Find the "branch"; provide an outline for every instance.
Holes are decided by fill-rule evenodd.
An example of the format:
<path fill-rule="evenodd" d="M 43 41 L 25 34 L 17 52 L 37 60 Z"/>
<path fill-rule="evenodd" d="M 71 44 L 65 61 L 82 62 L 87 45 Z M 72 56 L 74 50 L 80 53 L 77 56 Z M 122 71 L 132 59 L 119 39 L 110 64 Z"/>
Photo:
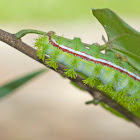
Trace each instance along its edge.
<path fill-rule="evenodd" d="M 78 75 L 76 79 L 74 79 L 68 78 L 83 89 L 89 92 L 94 98 L 94 99 L 98 99 L 99 101 L 103 102 L 117 111 L 134 123 L 139 127 L 140 127 L 140 119 L 138 118 L 126 109 L 113 100 L 104 93 L 100 91 L 96 88 L 92 88 L 86 85 L 84 85 L 82 81 L 83 79 L 82 77 Z M 41 63 L 44 65 L 46 64 L 43 61 L 39 59 L 36 53 L 36 50 L 23 42 L 22 41 L 21 39 L 17 39 L 17 37 L 20 38 L 26 34 L 28 33 L 36 33 L 36 29 L 35 32 L 24 32 L 25 34 L 21 34 L 22 32 L 21 31 L 16 34 L 15 35 L 7 32 L 0 29 L 0 41 L 4 42 L 14 48 L 27 55 L 28 56 Z M 62 75 L 63 75 L 63 69 L 66 69 L 66 67 L 59 63 L 58 66 L 58 68 L 56 72 Z M 37 33 L 46 34 L 48 33 L 43 32 Z M 53 68 L 49 68 L 51 69 L 55 71 Z M 26 30 L 21 30 L 24 31 Z M 46 57 L 47 59 L 47 56 Z"/>

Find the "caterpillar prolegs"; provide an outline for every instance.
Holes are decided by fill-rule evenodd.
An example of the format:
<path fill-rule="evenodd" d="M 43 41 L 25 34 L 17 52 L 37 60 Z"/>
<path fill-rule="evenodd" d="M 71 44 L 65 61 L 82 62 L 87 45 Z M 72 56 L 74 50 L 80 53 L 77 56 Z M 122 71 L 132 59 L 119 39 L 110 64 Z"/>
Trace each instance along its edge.
<path fill-rule="evenodd" d="M 64 70 L 64 73 L 67 77 L 76 78 L 78 72 L 85 76 L 85 80 L 83 80 L 83 83 L 88 85 L 92 87 L 94 86 L 100 90 L 104 92 L 109 96 L 115 100 L 120 104 L 129 110 L 132 111 L 140 108 L 140 72 L 135 69 L 127 62 L 122 61 L 121 58 L 117 58 L 115 53 L 107 50 L 105 54 L 101 53 L 100 48 L 100 46 L 96 44 L 90 45 L 83 44 L 80 39 L 81 38 L 74 38 L 73 40 L 67 39 L 63 37 L 58 36 L 53 33 L 45 36 L 41 36 L 37 39 L 35 44 L 39 58 L 46 62 L 46 65 L 53 67 L 56 71 L 59 63 L 60 63 L 67 67 L 68 68 Z M 45 60 L 45 55 L 49 56 L 49 58 Z"/>

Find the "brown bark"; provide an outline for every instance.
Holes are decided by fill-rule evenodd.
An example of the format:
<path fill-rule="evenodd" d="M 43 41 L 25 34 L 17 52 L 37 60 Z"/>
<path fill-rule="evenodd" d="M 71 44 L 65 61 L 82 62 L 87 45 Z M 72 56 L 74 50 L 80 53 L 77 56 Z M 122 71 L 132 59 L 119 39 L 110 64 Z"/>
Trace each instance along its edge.
<path fill-rule="evenodd" d="M 130 112 L 121 106 L 116 102 L 109 97 L 105 95 L 106 94 L 102 92 L 95 88 L 92 88 L 88 86 L 83 84 L 82 80 L 84 79 L 78 75 L 76 79 L 74 79 L 68 78 L 75 83 L 83 89 L 89 92 L 94 98 L 99 100 L 99 101 L 103 102 L 117 111 L 123 115 L 138 126 L 140 127 L 140 119 L 138 118 Z M 21 39 L 17 39 L 14 34 L 12 34 L 0 29 L 0 41 L 4 42 L 14 48 L 27 55 L 28 56 L 41 63 L 44 65 L 46 64 L 41 60 L 38 57 L 36 53 L 36 50 L 23 42 L 22 41 Z M 62 75 L 63 75 L 63 69 L 66 69 L 66 67 L 60 64 L 59 64 L 56 72 Z M 53 68 L 49 68 L 51 69 L 55 71 Z"/>

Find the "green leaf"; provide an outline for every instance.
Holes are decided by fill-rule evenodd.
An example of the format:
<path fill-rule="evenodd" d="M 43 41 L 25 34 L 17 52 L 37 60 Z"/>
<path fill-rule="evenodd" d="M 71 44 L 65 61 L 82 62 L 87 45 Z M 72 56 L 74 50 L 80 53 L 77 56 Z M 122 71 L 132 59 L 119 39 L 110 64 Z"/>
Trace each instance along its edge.
<path fill-rule="evenodd" d="M 121 114 L 114 109 L 109 106 L 108 106 L 102 102 L 100 102 L 100 104 L 103 108 L 107 110 L 113 114 L 124 119 L 128 121 L 131 121 L 129 120 Z"/>
<path fill-rule="evenodd" d="M 30 80 L 37 76 L 46 71 L 46 69 L 42 69 L 44 70 L 40 70 L 29 74 L 25 76 L 21 77 L 6 84 L 0 87 L 0 98 L 4 97 L 11 94 L 12 92 L 26 83 Z"/>
<path fill-rule="evenodd" d="M 98 20 L 102 25 L 104 28 L 106 32 L 108 37 L 107 48 L 108 49 L 110 49 L 115 52 L 121 54 L 119 55 L 124 56 L 126 57 L 128 62 L 138 70 L 140 71 L 140 37 L 140 33 L 135 30 L 126 23 L 118 16 L 112 11 L 108 9 L 92 9 L 93 14 Z"/>

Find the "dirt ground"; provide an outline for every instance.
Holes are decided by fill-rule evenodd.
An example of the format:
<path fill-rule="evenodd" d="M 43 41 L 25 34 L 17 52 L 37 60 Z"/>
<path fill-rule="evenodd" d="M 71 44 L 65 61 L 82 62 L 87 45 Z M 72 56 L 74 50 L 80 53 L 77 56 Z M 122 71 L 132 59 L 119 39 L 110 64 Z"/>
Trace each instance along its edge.
<path fill-rule="evenodd" d="M 0 103 L 0 140 L 105 140 L 103 139 L 112 140 L 139 140 L 140 134 L 140 129 L 132 123 L 126 121 L 115 116 L 98 106 L 89 105 L 85 105 L 85 102 L 92 99 L 90 95 L 86 92 L 81 91 L 77 89 L 70 84 L 69 80 L 63 78 L 56 73 L 50 70 L 44 74 L 36 78 L 14 92 L 13 95 L 1 100 Z M 103 29 L 97 21 L 78 21 L 80 22 L 67 23 L 69 22 L 29 24 L 14 24 L 16 23 L 8 24 L 1 24 L 1 29 L 8 31 L 13 33 L 19 31 L 20 29 L 31 28 L 47 31 L 53 30 L 59 35 L 64 35 L 65 37 L 72 38 L 76 36 L 81 38 L 83 42 L 89 43 L 93 43 L 98 42 L 101 44 L 103 43 L 101 39 L 102 34 L 106 37 L 105 33 Z M 0 85 L 1 85 L 15 78 L 28 73 L 45 67 L 28 57 L 7 45 L 1 42 L 0 43 Z M 35 35 L 28 35 L 22 40 L 33 46 L 34 40 L 37 36 Z M 140 20 L 127 19 L 127 21 L 134 27 L 138 30 L 140 30 Z"/>

